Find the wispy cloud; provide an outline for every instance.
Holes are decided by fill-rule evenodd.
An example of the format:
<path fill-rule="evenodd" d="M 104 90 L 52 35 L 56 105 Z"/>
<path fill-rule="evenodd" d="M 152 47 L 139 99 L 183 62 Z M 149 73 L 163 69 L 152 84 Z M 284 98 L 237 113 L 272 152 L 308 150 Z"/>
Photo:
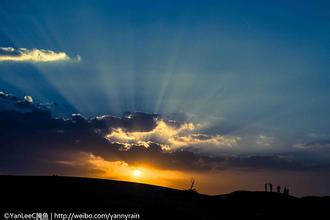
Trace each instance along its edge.
<path fill-rule="evenodd" d="M 39 49 L 35 48 L 31 49 L 24 48 L 2 47 L 0 47 L 0 62 L 39 62 L 46 63 L 53 62 L 74 61 L 80 61 L 81 59 L 80 55 L 77 55 L 77 56 L 73 58 L 69 56 L 64 52 L 56 52 L 51 50 Z"/>

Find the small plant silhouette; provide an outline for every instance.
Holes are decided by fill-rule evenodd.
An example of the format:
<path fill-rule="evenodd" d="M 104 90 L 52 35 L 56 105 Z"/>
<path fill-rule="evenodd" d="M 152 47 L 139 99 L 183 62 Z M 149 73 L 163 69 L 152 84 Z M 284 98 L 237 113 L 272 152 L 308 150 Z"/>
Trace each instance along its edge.
<path fill-rule="evenodd" d="M 195 179 L 193 178 L 191 178 L 190 181 L 191 184 L 189 190 L 195 191 L 194 184 L 195 186 Z"/>
<path fill-rule="evenodd" d="M 195 179 L 192 177 L 190 180 L 190 186 L 186 191 L 190 192 L 197 193 L 197 191 L 195 187 Z"/>

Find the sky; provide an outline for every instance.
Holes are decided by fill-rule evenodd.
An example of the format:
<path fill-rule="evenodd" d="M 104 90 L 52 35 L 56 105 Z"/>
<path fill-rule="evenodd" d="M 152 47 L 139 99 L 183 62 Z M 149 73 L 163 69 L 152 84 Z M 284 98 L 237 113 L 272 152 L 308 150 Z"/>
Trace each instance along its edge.
<path fill-rule="evenodd" d="M 330 195 L 330 119 L 329 115 L 330 101 L 330 3 L 326 1 L 222 1 L 145 1 L 73 1 L 1 0 L 0 5 L 0 92 L 0 144 L 0 174 L 43 175 L 55 174 L 117 179 L 167 186 L 182 189 L 188 188 L 192 176 L 196 181 L 196 189 L 203 193 L 214 194 L 227 193 L 239 189 L 262 190 L 265 182 L 288 187 L 293 195 Z"/>

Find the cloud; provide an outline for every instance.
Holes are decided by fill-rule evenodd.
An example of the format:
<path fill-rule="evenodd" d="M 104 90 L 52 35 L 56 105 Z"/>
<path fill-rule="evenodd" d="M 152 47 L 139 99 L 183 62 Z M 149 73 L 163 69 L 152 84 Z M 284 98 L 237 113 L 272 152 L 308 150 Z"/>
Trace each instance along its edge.
<path fill-rule="evenodd" d="M 330 150 L 330 139 L 321 139 L 317 140 L 304 143 L 298 143 L 294 145 L 294 148 L 302 150 L 315 151 Z"/>
<path fill-rule="evenodd" d="M 256 140 L 256 144 L 262 146 L 268 147 L 271 146 L 272 142 L 273 144 L 274 138 L 275 137 L 272 137 L 260 134 L 260 135 L 257 136 Z"/>
<path fill-rule="evenodd" d="M 175 121 L 171 121 L 165 120 L 161 118 L 154 118 L 154 126 L 151 130 L 143 131 L 130 131 L 122 127 L 113 129 L 105 136 L 110 142 L 124 145 L 125 149 L 129 149 L 133 145 L 141 145 L 147 147 L 150 145 L 148 144 L 154 142 L 160 144 L 164 150 L 174 150 L 181 149 L 187 147 L 200 147 L 204 146 L 223 147 L 230 147 L 237 146 L 238 142 L 240 141 L 240 137 L 216 134 L 217 135 L 210 135 L 199 132 L 201 125 L 188 122 L 179 123 Z"/>
<path fill-rule="evenodd" d="M 105 171 L 101 165 L 107 165 L 127 170 L 139 166 L 148 166 L 156 169 L 189 172 L 219 171 L 234 169 L 292 170 L 330 169 L 330 164 L 323 164 L 319 161 L 313 162 L 298 159 L 293 155 L 252 155 L 217 154 L 209 155 L 197 150 L 209 146 L 231 148 L 238 143 L 240 137 L 217 134 L 212 134 L 203 133 L 199 125 L 188 122 L 180 122 L 164 119 L 160 115 L 141 113 L 126 113 L 123 117 L 103 116 L 92 118 L 86 118 L 79 114 L 74 114 L 69 118 L 53 118 L 50 110 L 37 103 L 37 101 L 29 102 L 29 98 L 20 98 L 0 91 L 0 142 L 1 146 L 0 163 L 0 173 L 16 173 L 22 170 L 26 173 L 31 172 L 43 172 L 47 173 L 61 170 L 71 175 L 85 175 L 89 173 Z M 12 108 L 8 108 L 10 103 Z"/>
<path fill-rule="evenodd" d="M 0 111 L 8 111 L 23 112 L 27 112 L 40 111 L 47 110 L 52 107 L 52 103 L 34 103 L 33 101 L 33 97 L 31 96 L 24 96 L 23 98 L 19 98 L 13 95 L 0 91 Z"/>
<path fill-rule="evenodd" d="M 33 103 L 33 99 L 32 96 L 24 96 L 24 100 L 30 103 Z"/>
<path fill-rule="evenodd" d="M 34 49 L 19 48 L 7 47 L 0 47 L 0 62 L 28 62 L 47 63 L 54 62 L 75 61 L 81 61 L 81 59 L 80 55 L 78 55 L 74 58 L 69 57 L 65 52 L 56 52 L 51 50 L 39 49 L 34 48 Z"/>
<path fill-rule="evenodd" d="M 300 138 L 300 139 L 298 143 L 293 144 L 293 148 L 299 151 L 300 152 L 307 152 L 308 154 L 312 154 L 316 152 L 317 152 L 323 155 L 321 156 L 326 156 L 330 154 L 326 153 L 330 151 L 330 135 L 326 133 L 310 133 Z"/>

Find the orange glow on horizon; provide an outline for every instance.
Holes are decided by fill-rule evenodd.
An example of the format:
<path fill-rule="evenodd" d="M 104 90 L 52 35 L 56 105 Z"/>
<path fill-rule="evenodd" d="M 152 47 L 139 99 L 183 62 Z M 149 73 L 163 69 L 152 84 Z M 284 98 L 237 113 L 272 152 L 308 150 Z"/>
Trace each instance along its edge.
<path fill-rule="evenodd" d="M 126 181 L 143 183 L 162 186 L 177 188 L 181 188 L 181 186 L 177 184 L 178 180 L 186 183 L 188 183 L 190 176 L 192 176 L 180 171 L 159 169 L 148 165 L 142 164 L 137 166 L 129 164 L 123 161 L 108 161 L 100 157 L 90 154 L 87 160 L 88 163 L 91 168 L 100 171 L 93 177 L 106 178 Z"/>
<path fill-rule="evenodd" d="M 199 193 L 213 195 L 229 193 L 238 190 L 253 190 L 251 191 L 263 190 L 265 179 L 272 182 L 276 182 L 282 185 L 286 185 L 289 178 L 295 177 L 293 182 L 287 186 L 294 189 L 293 194 L 300 196 L 306 195 L 306 186 L 299 184 L 301 180 L 310 181 L 310 177 L 301 172 L 296 172 L 290 171 L 284 172 L 261 170 L 232 169 L 216 170 L 197 170 L 167 169 L 162 169 L 151 164 L 134 163 L 130 164 L 121 160 L 107 160 L 102 157 L 90 153 L 80 152 L 80 154 L 74 154 L 70 160 L 56 161 L 63 166 L 78 167 L 83 167 L 86 173 L 58 173 L 61 175 L 67 175 L 125 181 L 141 183 L 155 185 L 184 190 L 189 189 L 191 177 L 196 180 L 195 187 Z M 309 193 L 320 195 L 320 191 L 316 188 L 314 192 L 312 191 Z M 317 178 L 316 173 L 313 177 Z M 69 167 L 62 167 L 66 169 Z"/>

